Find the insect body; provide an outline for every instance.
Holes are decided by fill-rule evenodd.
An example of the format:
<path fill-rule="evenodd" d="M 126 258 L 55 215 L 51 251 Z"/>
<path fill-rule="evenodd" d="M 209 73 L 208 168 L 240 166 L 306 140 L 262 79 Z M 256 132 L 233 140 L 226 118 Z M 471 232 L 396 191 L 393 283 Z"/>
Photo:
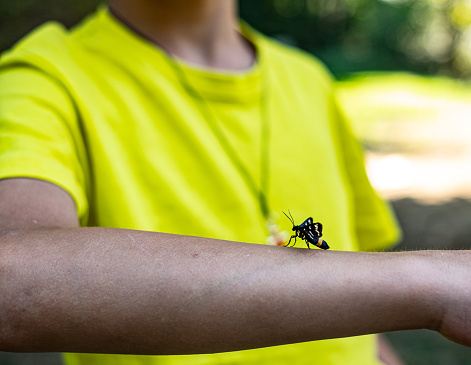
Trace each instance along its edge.
<path fill-rule="evenodd" d="M 299 225 L 295 225 L 294 220 L 289 211 L 290 217 L 283 212 L 290 220 L 293 225 L 292 229 L 295 233 L 295 235 L 292 235 L 287 245 L 284 245 L 288 247 L 294 237 L 294 242 L 293 247 L 296 242 L 297 237 L 303 239 L 306 243 L 308 248 L 311 249 L 310 244 L 314 245 L 322 249 L 326 250 L 330 248 L 327 243 L 327 242 L 322 239 L 322 224 L 318 222 L 314 223 L 311 217 L 307 218 L 303 223 Z"/>

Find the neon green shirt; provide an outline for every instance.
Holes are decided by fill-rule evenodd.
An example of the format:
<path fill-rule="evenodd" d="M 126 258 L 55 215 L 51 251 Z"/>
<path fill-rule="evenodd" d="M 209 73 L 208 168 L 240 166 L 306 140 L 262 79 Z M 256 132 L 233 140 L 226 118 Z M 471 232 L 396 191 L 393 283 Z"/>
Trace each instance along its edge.
<path fill-rule="evenodd" d="M 46 180 L 65 188 L 75 200 L 81 224 L 156 231 L 264 244 L 266 237 L 265 221 L 256 192 L 250 185 L 265 186 L 270 209 L 277 212 L 290 209 L 298 225 L 309 216 L 324 224 L 324 237 L 335 250 L 380 250 L 397 239 L 398 231 L 387 206 L 377 197 L 367 180 L 360 150 L 336 105 L 332 80 L 323 67 L 312 57 L 279 44 L 245 27 L 242 31 L 257 47 L 258 64 L 248 71 L 237 73 L 219 72 L 182 64 L 177 68 L 166 54 L 116 21 L 105 8 L 69 32 L 56 23 L 48 23 L 35 31 L 2 57 L 0 63 L 0 178 L 29 177 Z M 357 337 L 222 354 L 189 356 L 142 356 L 66 354 L 67 364 L 286 364 L 377 364 L 374 336 Z M 291 223 L 284 217 L 278 221 L 284 230 L 291 231 Z M 233 151 L 243 167 L 235 161 L 228 148 Z M 298 247 L 306 245 L 298 239 Z M 215 114 L 208 122 L 208 113 Z"/>

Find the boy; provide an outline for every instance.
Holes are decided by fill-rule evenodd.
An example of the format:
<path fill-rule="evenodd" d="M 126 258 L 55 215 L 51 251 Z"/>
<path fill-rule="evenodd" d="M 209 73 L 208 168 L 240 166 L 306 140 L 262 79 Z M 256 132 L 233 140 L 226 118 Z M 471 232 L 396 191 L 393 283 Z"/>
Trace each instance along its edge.
<path fill-rule="evenodd" d="M 305 342 L 411 328 L 433 328 L 467 344 L 469 331 L 459 316 L 466 317 L 470 253 L 356 253 L 343 251 L 383 249 L 397 238 L 398 232 L 386 206 L 378 199 L 367 181 L 360 152 L 335 103 L 330 77 L 312 57 L 272 42 L 237 21 L 236 1 L 198 0 L 116 0 L 70 33 L 53 24 L 42 27 L 3 57 L 0 66 L 0 163 L 1 271 L 6 273 L 1 282 L 2 350 L 80 352 L 65 355 L 69 364 L 268 363 L 377 364 L 374 336 L 367 336 L 319 342 Z M 292 249 L 249 244 L 279 239 L 279 234 L 265 229 L 282 209 L 290 209 L 297 224 L 312 214 L 324 225 L 324 236 L 336 252 Z M 87 353 L 191 356 L 157 356 L 91 355 Z M 285 230 L 292 228 L 287 220 L 279 222 Z"/>

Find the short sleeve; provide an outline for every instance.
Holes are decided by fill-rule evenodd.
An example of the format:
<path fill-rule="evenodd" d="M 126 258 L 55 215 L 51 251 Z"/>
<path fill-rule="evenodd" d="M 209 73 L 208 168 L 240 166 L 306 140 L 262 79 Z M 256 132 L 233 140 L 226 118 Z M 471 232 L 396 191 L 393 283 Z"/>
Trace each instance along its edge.
<path fill-rule="evenodd" d="M 392 209 L 389 204 L 380 198 L 370 183 L 365 168 L 363 152 L 361 147 L 343 113 L 338 104 L 334 102 L 334 110 L 336 129 L 338 133 L 339 143 L 347 177 L 350 187 L 353 207 L 352 211 L 353 219 L 359 250 L 364 251 L 375 251 L 385 249 L 398 242 L 401 237 L 401 231 Z"/>
<path fill-rule="evenodd" d="M 24 64 L 10 65 L 0 65 L 0 179 L 19 177 L 35 178 L 51 182 L 65 189 L 74 199 L 79 217 L 82 224 L 86 219 L 88 208 L 86 189 L 86 163 L 82 137 L 73 104 L 65 89 L 55 80 L 38 69 Z"/>

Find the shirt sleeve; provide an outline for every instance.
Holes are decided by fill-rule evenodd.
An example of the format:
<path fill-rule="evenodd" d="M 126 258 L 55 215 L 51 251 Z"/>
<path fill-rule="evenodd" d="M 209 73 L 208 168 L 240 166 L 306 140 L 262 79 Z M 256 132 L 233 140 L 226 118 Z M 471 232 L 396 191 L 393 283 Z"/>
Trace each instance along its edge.
<path fill-rule="evenodd" d="M 51 182 L 65 189 L 74 199 L 79 217 L 82 224 L 86 219 L 88 208 L 86 189 L 86 155 L 74 106 L 67 92 L 54 78 L 35 68 L 26 64 L 0 65 L 0 179 L 19 177 L 35 178 Z"/>
<path fill-rule="evenodd" d="M 353 207 L 352 211 L 354 226 L 358 244 L 361 251 L 374 251 L 386 249 L 400 240 L 402 234 L 397 221 L 391 207 L 387 202 L 380 198 L 370 183 L 366 172 L 362 148 L 353 133 L 347 120 L 338 104 L 334 100 L 334 111 L 336 127 L 342 156 L 344 162 L 347 179 L 350 185 L 351 197 Z"/>

